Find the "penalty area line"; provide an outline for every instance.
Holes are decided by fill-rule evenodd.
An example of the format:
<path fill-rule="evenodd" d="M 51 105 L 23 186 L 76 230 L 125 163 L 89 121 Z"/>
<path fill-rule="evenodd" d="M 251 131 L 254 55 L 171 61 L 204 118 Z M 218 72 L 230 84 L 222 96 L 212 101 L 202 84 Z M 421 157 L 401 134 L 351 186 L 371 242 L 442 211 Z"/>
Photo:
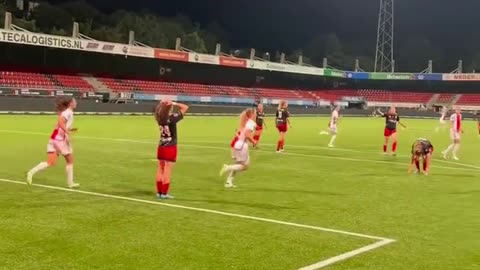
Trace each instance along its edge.
<path fill-rule="evenodd" d="M 187 206 L 140 199 L 101 193 L 65 188 L 54 186 L 38 184 L 32 184 L 32 186 L 46 189 L 69 192 L 74 193 L 120 200 L 148 204 L 200 212 L 214 214 L 231 217 L 268 223 L 288 226 L 313 230 L 325 232 L 334 233 L 372 240 L 376 240 L 377 242 L 321 261 L 305 267 L 299 268 L 299 270 L 317 270 L 336 263 L 373 250 L 395 242 L 396 240 L 382 237 L 346 231 L 315 226 L 264 218 L 238 214 L 214 210 Z M 22 185 L 28 185 L 24 182 L 0 178 L 0 182 Z"/>

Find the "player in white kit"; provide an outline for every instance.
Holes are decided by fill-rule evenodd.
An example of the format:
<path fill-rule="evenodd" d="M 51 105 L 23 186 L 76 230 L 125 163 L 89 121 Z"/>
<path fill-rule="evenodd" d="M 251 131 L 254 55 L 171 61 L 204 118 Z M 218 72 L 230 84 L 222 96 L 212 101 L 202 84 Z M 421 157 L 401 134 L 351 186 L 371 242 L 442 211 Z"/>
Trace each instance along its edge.
<path fill-rule="evenodd" d="M 255 142 L 253 136 L 256 126 L 255 120 L 256 115 L 254 109 L 246 109 L 240 116 L 240 123 L 239 132 L 237 138 L 238 138 L 233 147 L 233 154 L 236 164 L 230 165 L 224 165 L 220 172 L 220 176 L 221 176 L 228 172 L 228 177 L 224 187 L 229 188 L 233 188 L 236 186 L 232 183 L 237 172 L 244 171 L 248 169 L 249 164 L 250 160 L 249 155 L 249 148 L 248 144 L 250 143 L 254 144 Z"/>
<path fill-rule="evenodd" d="M 65 156 L 66 164 L 67 184 L 69 188 L 75 188 L 80 186 L 73 181 L 73 152 L 70 140 L 70 136 L 71 132 L 74 132 L 78 129 L 72 128 L 73 124 L 74 112 L 73 112 L 77 105 L 77 103 L 75 99 L 71 97 L 62 97 L 57 100 L 56 105 L 56 110 L 58 114 L 58 120 L 55 128 L 52 133 L 48 144 L 47 145 L 47 161 L 40 162 L 40 163 L 29 171 L 27 175 L 27 183 L 32 185 L 33 176 L 37 173 L 56 164 L 59 155 Z"/>
<path fill-rule="evenodd" d="M 334 107 L 336 108 L 332 111 L 331 118 L 329 124 L 329 132 L 331 136 L 331 139 L 328 145 L 328 147 L 334 147 L 334 143 L 337 135 L 337 127 L 339 116 L 339 107 Z"/>
<path fill-rule="evenodd" d="M 445 119 L 448 112 L 448 111 L 447 107 L 443 106 L 441 110 L 441 116 L 439 120 L 439 126 L 434 130 L 437 132 L 439 132 L 442 127 L 444 127 L 444 125 L 448 122 Z"/>
<path fill-rule="evenodd" d="M 458 151 L 460 147 L 461 132 L 462 133 L 463 133 L 462 124 L 462 118 L 461 111 L 460 109 L 456 109 L 455 113 L 451 115 L 450 120 L 451 125 L 450 130 L 450 135 L 452 143 L 449 146 L 446 150 L 442 152 L 443 158 L 447 159 L 450 153 L 452 154 L 452 158 L 455 160 L 459 160 L 457 156 Z"/>

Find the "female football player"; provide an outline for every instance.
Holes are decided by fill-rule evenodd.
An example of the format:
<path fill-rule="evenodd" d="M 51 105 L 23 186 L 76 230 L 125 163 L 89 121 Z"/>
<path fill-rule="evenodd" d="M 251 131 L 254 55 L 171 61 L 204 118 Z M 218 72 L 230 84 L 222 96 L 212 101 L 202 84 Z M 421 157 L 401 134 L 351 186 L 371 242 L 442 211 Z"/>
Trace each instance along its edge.
<path fill-rule="evenodd" d="M 58 155 L 62 155 L 65 159 L 66 163 L 67 185 L 70 188 L 74 188 L 79 187 L 79 184 L 75 183 L 73 179 L 73 152 L 70 138 L 70 134 L 78 130 L 73 127 L 74 111 L 77 105 L 77 103 L 75 99 L 71 97 L 62 97 L 56 100 L 56 111 L 58 115 L 58 118 L 56 126 L 51 135 L 47 148 L 47 161 L 41 162 L 27 173 L 27 183 L 32 185 L 33 176 L 37 173 L 47 168 L 55 165 L 58 159 Z"/>
<path fill-rule="evenodd" d="M 283 152 L 284 150 L 285 139 L 285 135 L 288 130 L 288 126 L 292 127 L 291 126 L 289 119 L 290 115 L 288 111 L 288 103 L 285 101 L 280 101 L 276 114 L 276 125 L 277 129 L 279 132 L 279 139 L 277 143 L 277 153 Z"/>
<path fill-rule="evenodd" d="M 168 193 L 170 185 L 172 169 L 177 159 L 177 145 L 178 141 L 177 132 L 177 123 L 182 120 L 189 107 L 185 104 L 173 102 L 169 100 L 163 100 L 157 105 L 155 111 L 155 118 L 160 130 L 160 140 L 157 149 L 158 168 L 157 170 L 156 181 L 157 197 L 161 199 L 172 199 L 173 197 Z M 178 112 L 173 112 L 173 107 L 178 107 Z"/>
<path fill-rule="evenodd" d="M 399 116 L 396 111 L 396 107 L 391 106 L 387 113 L 384 113 L 379 110 L 377 110 L 380 115 L 386 119 L 385 127 L 384 132 L 384 136 L 383 153 L 386 154 L 387 152 L 388 144 L 391 137 L 392 140 L 392 155 L 396 155 L 397 145 L 397 123 L 401 125 L 402 127 L 406 128 L 406 126 L 401 123 L 400 120 Z"/>
<path fill-rule="evenodd" d="M 420 159 L 423 159 L 423 174 L 428 175 L 429 173 L 430 165 L 434 148 L 429 140 L 420 138 L 415 141 L 412 146 L 411 155 L 412 153 L 411 160 L 409 169 L 409 173 L 412 173 L 414 165 L 416 166 L 416 172 L 420 174 Z"/>
<path fill-rule="evenodd" d="M 220 176 L 222 176 L 228 172 L 228 177 L 224 187 L 229 188 L 234 188 L 235 186 L 233 182 L 236 174 L 238 172 L 247 170 L 250 162 L 249 153 L 249 149 L 248 144 L 250 143 L 254 144 L 253 136 L 255 128 L 255 111 L 252 109 L 247 109 L 241 113 L 240 118 L 240 124 L 238 129 L 239 133 L 236 140 L 233 149 L 233 153 L 236 164 L 230 165 L 224 164 L 220 172 Z"/>

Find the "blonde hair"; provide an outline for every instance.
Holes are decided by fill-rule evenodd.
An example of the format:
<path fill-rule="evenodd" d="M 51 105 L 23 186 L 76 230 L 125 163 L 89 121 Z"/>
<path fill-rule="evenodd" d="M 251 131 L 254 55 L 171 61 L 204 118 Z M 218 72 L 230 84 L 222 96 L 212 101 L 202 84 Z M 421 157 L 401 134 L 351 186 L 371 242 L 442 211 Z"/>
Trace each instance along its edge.
<path fill-rule="evenodd" d="M 254 114 L 255 116 L 255 111 L 252 109 L 251 108 L 244 110 L 240 115 L 240 128 L 241 130 L 245 126 L 249 119 L 251 119 Z"/>

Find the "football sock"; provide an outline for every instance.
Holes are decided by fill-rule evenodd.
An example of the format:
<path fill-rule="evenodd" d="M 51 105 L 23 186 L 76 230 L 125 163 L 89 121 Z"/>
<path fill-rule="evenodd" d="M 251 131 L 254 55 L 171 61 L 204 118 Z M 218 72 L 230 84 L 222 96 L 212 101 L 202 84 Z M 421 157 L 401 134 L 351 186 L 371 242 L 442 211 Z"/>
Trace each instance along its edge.
<path fill-rule="evenodd" d="M 385 145 L 387 144 L 383 145 L 383 152 L 385 153 L 387 150 L 387 145 Z"/>
<path fill-rule="evenodd" d="M 333 135 L 331 138 L 330 143 L 328 144 L 333 145 L 334 141 L 335 143 L 336 135 Z"/>
<path fill-rule="evenodd" d="M 166 195 L 167 195 L 169 190 L 170 185 L 169 181 L 168 183 L 163 183 L 161 187 L 161 194 Z"/>
<path fill-rule="evenodd" d="M 29 171 L 33 174 L 35 174 L 49 167 L 48 163 L 46 162 L 40 162 L 40 163 Z"/>
<path fill-rule="evenodd" d="M 68 186 L 72 186 L 74 184 L 73 177 L 73 164 L 67 164 L 66 167 L 67 180 Z"/>
<path fill-rule="evenodd" d="M 394 142 L 392 145 L 392 152 L 396 152 L 397 146 L 397 142 Z"/>
<path fill-rule="evenodd" d="M 420 171 L 420 163 L 417 159 L 415 162 L 415 163 L 417 170 Z"/>

